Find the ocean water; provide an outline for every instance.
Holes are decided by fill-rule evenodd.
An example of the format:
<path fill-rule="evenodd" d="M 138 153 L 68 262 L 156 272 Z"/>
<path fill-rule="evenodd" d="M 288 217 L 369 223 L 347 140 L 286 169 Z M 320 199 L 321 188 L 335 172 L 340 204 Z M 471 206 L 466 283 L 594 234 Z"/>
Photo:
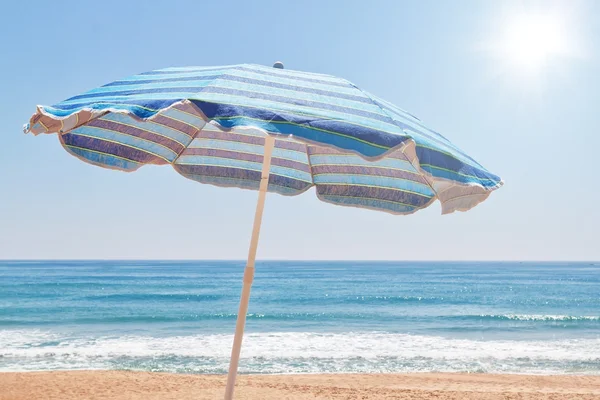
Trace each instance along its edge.
<path fill-rule="evenodd" d="M 240 373 L 400 372 L 439 371 L 552 374 L 600 374 L 600 265 L 596 263 L 320 262 L 258 262 L 240 365 Z M 0 371 L 75 369 L 126 369 L 191 373 L 226 373 L 232 340 L 244 266 L 244 261 L 0 261 Z"/>

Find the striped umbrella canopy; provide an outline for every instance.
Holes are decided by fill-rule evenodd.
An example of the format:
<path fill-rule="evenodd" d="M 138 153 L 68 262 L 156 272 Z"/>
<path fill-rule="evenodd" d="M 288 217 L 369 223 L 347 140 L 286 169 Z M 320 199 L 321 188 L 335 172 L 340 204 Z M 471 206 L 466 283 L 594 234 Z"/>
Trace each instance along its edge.
<path fill-rule="evenodd" d="M 108 168 L 131 172 L 147 164 L 170 164 L 179 174 L 196 181 L 220 186 L 259 190 L 259 198 L 239 311 L 226 395 L 226 400 L 232 397 L 248 303 L 265 195 L 267 191 L 289 196 L 301 194 L 314 186 L 318 198 L 329 203 L 377 210 L 397 214 L 411 214 L 439 199 L 443 213 L 468 210 L 486 199 L 491 192 L 502 185 L 502 180 L 413 115 L 341 78 L 328 75 L 287 70 L 278 62 L 272 67 L 246 64 L 226 66 L 169 68 L 142 73 L 103 86 L 73 97 L 52 106 L 39 106 L 24 130 L 34 134 L 57 133 L 61 144 L 68 152 L 86 162 Z"/>

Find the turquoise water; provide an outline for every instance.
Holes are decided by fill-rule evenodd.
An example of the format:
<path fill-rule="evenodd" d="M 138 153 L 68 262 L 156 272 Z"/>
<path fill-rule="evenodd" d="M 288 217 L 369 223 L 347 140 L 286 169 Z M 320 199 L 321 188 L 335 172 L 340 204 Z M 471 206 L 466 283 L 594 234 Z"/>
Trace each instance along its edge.
<path fill-rule="evenodd" d="M 432 371 L 510 372 L 517 373 L 600 373 L 600 265 L 592 263 L 299 262 L 258 262 L 239 371 L 246 373 L 387 372 Z M 194 373 L 226 373 L 244 267 L 243 261 L 0 261 L 0 371 L 63 369 L 131 369 Z"/>

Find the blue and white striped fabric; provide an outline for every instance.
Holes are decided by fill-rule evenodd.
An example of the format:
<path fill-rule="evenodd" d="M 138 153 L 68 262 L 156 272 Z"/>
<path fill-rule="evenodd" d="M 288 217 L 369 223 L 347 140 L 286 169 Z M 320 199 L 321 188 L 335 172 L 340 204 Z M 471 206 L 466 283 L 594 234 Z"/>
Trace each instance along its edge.
<path fill-rule="evenodd" d="M 260 178 L 265 134 L 276 136 L 268 190 L 285 195 L 297 195 L 315 186 L 318 197 L 327 202 L 404 214 L 426 207 L 436 199 L 440 200 L 443 213 L 469 210 L 502 185 L 502 181 L 435 131 L 428 128 L 417 118 L 388 102 L 362 90 L 346 80 L 332 76 L 243 64 L 234 66 L 170 68 L 143 73 L 105 85 L 52 106 L 39 106 L 25 130 L 34 133 L 57 133 L 66 150 L 85 161 L 101 166 L 131 172 L 145 164 L 170 164 L 183 176 L 201 182 L 222 186 L 258 189 Z"/>

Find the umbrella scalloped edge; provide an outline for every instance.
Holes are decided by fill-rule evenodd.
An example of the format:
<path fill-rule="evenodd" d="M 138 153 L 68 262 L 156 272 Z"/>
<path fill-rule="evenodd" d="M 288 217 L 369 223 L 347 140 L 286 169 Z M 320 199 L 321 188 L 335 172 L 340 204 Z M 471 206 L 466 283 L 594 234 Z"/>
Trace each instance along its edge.
<path fill-rule="evenodd" d="M 197 128 L 196 135 L 209 123 L 213 126 L 217 126 L 225 132 L 252 131 L 275 136 L 277 139 L 338 150 L 341 154 L 352 153 L 367 161 L 374 162 L 384 159 L 392 155 L 397 158 L 401 155 L 414 167 L 431 188 L 433 195 L 427 202 L 411 210 L 401 211 L 371 207 L 367 205 L 343 204 L 337 201 L 333 201 L 317 192 L 317 197 L 322 201 L 334 204 L 382 211 L 396 215 L 407 215 L 427 207 L 437 199 L 441 204 L 442 214 L 448 214 L 457 211 L 467 211 L 487 199 L 491 192 L 501 187 L 504 182 L 500 180 L 496 185 L 487 187 L 474 183 L 463 183 L 435 176 L 421 167 L 416 148 L 416 142 L 410 138 L 375 157 L 370 157 L 348 149 L 343 149 L 332 145 L 316 142 L 292 135 L 270 132 L 260 127 L 250 125 L 231 128 L 224 127 L 217 122 L 206 117 L 202 110 L 189 100 L 182 100 L 176 102 L 147 118 L 141 118 L 126 109 L 111 108 L 99 110 L 89 108 L 85 108 L 64 116 L 58 116 L 46 111 L 46 107 L 38 106 L 37 111 L 23 128 L 24 133 L 32 133 L 36 135 L 57 133 L 62 146 L 72 155 L 88 163 L 106 168 L 129 172 L 133 172 L 143 165 L 148 164 L 170 164 L 175 167 L 175 161 L 180 157 L 181 153 L 172 161 L 157 159 L 141 163 L 133 168 L 113 167 L 101 162 L 97 162 L 73 152 L 63 141 L 63 135 L 87 124 L 94 120 L 110 113 L 121 114 L 141 122 L 151 121 L 170 109 L 180 106 L 192 107 L 205 124 Z M 244 189 L 257 189 L 237 185 L 223 184 L 215 182 L 202 182 L 222 187 L 236 187 Z M 291 193 L 277 192 L 284 195 L 296 195 L 304 192 L 317 184 L 313 183 L 300 190 Z"/>

